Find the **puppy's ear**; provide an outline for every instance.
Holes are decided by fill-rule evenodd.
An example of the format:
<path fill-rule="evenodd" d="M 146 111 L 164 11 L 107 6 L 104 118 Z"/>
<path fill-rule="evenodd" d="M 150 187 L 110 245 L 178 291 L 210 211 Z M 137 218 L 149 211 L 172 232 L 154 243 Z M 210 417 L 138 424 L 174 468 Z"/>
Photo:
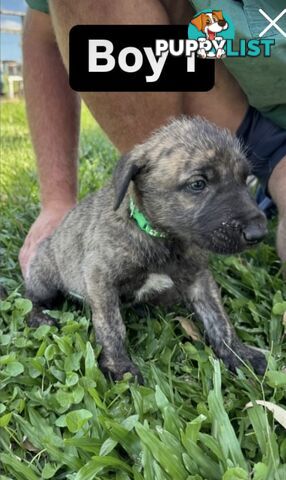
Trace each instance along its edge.
<path fill-rule="evenodd" d="M 127 154 L 121 157 L 118 162 L 113 175 L 113 184 L 115 193 L 115 197 L 114 210 L 118 209 L 127 191 L 130 181 L 134 179 L 139 172 L 141 168 L 136 163 L 134 160 L 132 161 L 131 155 Z"/>
<path fill-rule="evenodd" d="M 201 31 L 202 29 L 202 14 L 192 19 L 191 22 L 197 29 Z"/>
<path fill-rule="evenodd" d="M 213 10 L 212 13 L 212 15 L 215 15 L 219 20 L 223 20 L 224 19 L 223 15 L 222 10 L 218 11 Z"/>

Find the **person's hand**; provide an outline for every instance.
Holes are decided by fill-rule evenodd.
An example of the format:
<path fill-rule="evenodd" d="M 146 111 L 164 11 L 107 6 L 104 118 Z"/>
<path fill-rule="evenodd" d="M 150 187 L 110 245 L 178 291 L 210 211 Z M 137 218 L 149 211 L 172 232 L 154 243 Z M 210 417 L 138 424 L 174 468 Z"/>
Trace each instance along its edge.
<path fill-rule="evenodd" d="M 60 224 L 64 217 L 67 213 L 74 205 L 64 205 L 62 206 L 57 206 L 53 208 L 49 208 L 43 209 L 38 217 L 31 227 L 22 247 L 19 253 L 19 261 L 22 272 L 24 279 L 28 274 L 28 270 L 32 259 L 35 254 L 38 247 L 39 243 L 52 234 L 56 227 Z"/>

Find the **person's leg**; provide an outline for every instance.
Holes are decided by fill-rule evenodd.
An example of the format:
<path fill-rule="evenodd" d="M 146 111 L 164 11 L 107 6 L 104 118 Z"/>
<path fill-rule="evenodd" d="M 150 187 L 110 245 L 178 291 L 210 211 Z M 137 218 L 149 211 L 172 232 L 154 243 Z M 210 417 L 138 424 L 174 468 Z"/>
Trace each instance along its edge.
<path fill-rule="evenodd" d="M 286 262 L 286 157 L 284 157 L 277 165 L 274 169 L 268 183 L 268 188 L 271 195 L 278 208 L 279 216 L 279 222 L 277 232 L 277 250 L 282 262 Z M 286 275 L 286 269 L 284 266 L 284 272 Z"/>
<path fill-rule="evenodd" d="M 98 122 L 115 146 L 122 152 L 128 151 L 137 143 L 141 142 L 155 129 L 164 123 L 171 117 L 182 113 L 182 93 L 145 93 L 139 92 L 131 93 L 94 93 L 82 93 L 81 96 Z M 78 24 L 169 24 L 169 19 L 165 10 L 157 0 L 147 0 L 143 2 L 131 0 L 119 0 L 115 2 L 108 0 L 83 0 L 76 2 L 69 0 L 51 0 L 49 4 L 57 40 L 66 67 L 68 67 L 68 45 L 69 31 L 72 26 Z"/>
<path fill-rule="evenodd" d="M 236 133 L 243 120 L 248 108 L 248 102 L 245 95 L 232 75 L 227 70 L 222 61 L 215 59 L 215 85 L 209 92 L 192 92 L 184 94 L 184 113 L 191 115 L 199 115 L 214 123 L 218 126 L 224 128 L 228 128 L 234 134 Z"/>
<path fill-rule="evenodd" d="M 236 80 L 228 71 L 221 60 L 215 60 L 215 85 L 209 92 L 188 92 L 183 94 L 183 113 L 191 115 L 199 115 L 204 117 L 215 124 L 224 128 L 228 128 L 235 134 L 242 121 L 248 108 L 248 102 L 246 97 Z M 175 2 L 172 0 L 160 0 L 162 5 L 164 5 L 172 24 L 188 24 L 196 12 L 191 6 L 189 0 L 179 0 Z"/>
<path fill-rule="evenodd" d="M 247 102 L 241 89 L 222 64 L 217 64 L 217 72 L 216 85 L 211 91 L 202 93 L 171 93 L 167 92 L 151 93 L 82 93 L 82 97 L 98 122 L 114 144 L 121 152 L 125 152 L 132 148 L 136 143 L 141 142 L 155 129 L 159 127 L 171 117 L 183 113 L 192 115 L 199 114 L 221 126 L 230 128 L 234 134 L 240 124 L 247 109 Z M 68 68 L 68 34 L 73 25 L 80 24 L 166 24 L 173 22 L 187 23 L 189 19 L 189 10 L 185 8 L 186 2 L 183 0 L 177 3 L 177 10 L 170 6 L 169 1 L 147 0 L 142 2 L 131 0 L 118 0 L 114 2 L 107 0 L 82 0 L 76 3 L 69 0 L 50 0 L 50 9 L 57 39 L 64 63 Z"/>

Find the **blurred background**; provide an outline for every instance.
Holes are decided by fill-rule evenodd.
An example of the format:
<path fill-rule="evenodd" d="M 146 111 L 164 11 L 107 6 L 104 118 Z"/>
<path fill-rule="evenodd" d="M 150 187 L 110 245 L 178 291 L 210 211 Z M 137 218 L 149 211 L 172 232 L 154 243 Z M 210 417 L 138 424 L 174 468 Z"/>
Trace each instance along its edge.
<path fill-rule="evenodd" d="M 22 36 L 25 13 L 27 8 L 26 4 L 24 0 L 1 0 L 0 3 L 0 84 L 0 90 L 1 100 L 6 99 L 16 99 L 23 95 L 22 59 Z"/>

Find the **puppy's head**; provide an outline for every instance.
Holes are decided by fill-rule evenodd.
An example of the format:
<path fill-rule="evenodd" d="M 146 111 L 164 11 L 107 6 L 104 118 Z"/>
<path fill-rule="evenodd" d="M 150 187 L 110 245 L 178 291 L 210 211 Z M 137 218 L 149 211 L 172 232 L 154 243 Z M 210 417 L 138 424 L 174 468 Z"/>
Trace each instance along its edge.
<path fill-rule="evenodd" d="M 203 13 L 197 16 L 191 20 L 191 23 L 199 30 L 205 33 L 207 39 L 212 40 L 216 39 L 216 33 L 220 32 L 228 28 L 228 24 L 224 18 L 221 10 L 217 11 L 214 10 L 210 13 Z"/>
<path fill-rule="evenodd" d="M 182 239 L 185 243 L 194 243 L 205 249 L 218 253 L 229 254 L 236 253 L 261 241 L 266 232 L 266 219 L 251 197 L 246 184 L 246 179 L 249 173 L 249 167 L 238 140 L 228 132 L 198 117 L 192 118 L 182 117 L 173 121 L 156 132 L 143 144 L 136 147 L 119 161 L 114 173 L 115 209 L 119 207 L 131 181 L 138 206 L 149 220 L 153 227 L 165 232 L 169 237 Z"/>

